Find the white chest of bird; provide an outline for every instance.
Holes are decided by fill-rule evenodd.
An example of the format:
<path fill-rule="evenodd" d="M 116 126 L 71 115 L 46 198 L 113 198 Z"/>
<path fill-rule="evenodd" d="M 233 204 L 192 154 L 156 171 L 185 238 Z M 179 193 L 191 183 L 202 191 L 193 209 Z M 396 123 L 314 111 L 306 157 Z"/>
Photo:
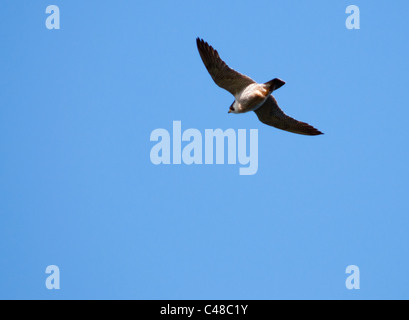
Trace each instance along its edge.
<path fill-rule="evenodd" d="M 235 101 L 232 106 L 234 110 L 231 110 L 231 113 L 243 113 L 256 110 L 258 108 L 265 102 L 269 95 L 269 91 L 264 84 L 253 83 L 249 85 L 242 91 L 235 95 Z"/>

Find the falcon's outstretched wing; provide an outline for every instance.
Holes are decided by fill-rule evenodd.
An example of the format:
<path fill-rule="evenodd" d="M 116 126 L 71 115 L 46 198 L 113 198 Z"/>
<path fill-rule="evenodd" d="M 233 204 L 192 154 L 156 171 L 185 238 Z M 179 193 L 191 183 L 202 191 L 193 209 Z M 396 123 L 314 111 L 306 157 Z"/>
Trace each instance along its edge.
<path fill-rule="evenodd" d="M 208 71 L 216 84 L 221 87 L 225 89 L 234 95 L 240 92 L 249 85 L 255 83 L 252 79 L 230 68 L 220 57 L 217 51 L 211 47 L 208 43 L 201 39 L 197 38 L 196 40 L 198 49 L 203 62 Z"/>
<path fill-rule="evenodd" d="M 324 134 L 318 130 L 310 125 L 306 123 L 298 121 L 286 115 L 279 107 L 274 97 L 271 95 L 262 106 L 255 110 L 255 114 L 256 113 L 260 121 L 270 126 L 276 127 L 276 128 L 298 134 L 314 136 Z"/>

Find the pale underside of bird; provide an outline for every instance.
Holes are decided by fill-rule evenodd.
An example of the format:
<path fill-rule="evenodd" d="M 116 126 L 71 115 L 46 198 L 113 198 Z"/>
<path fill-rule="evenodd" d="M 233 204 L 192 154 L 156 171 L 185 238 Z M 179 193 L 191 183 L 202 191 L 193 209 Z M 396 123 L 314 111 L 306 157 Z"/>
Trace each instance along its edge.
<path fill-rule="evenodd" d="M 220 57 L 217 51 L 204 40 L 197 38 L 197 46 L 203 62 L 206 68 L 216 84 L 220 87 L 230 92 L 236 99 L 230 107 L 228 112 L 238 114 L 253 111 L 256 113 L 260 121 L 270 126 L 283 130 L 298 134 L 314 136 L 324 134 L 307 123 L 305 123 L 294 119 L 286 115 L 279 107 L 275 98 L 273 97 L 272 92 L 283 86 L 285 82 L 277 78 L 262 84 L 257 83 L 250 78 L 230 68 Z"/>

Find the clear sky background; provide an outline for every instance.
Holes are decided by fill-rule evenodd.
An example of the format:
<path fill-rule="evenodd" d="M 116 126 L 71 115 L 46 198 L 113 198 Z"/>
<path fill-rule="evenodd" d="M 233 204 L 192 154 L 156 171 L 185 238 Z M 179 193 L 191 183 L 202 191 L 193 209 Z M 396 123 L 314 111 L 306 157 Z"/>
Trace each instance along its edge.
<path fill-rule="evenodd" d="M 408 107 L 409 63 L 407 1 L 174 1 L 20 1 L 4 0 L 0 9 L 0 298 L 77 299 L 375 299 L 409 298 Z M 150 160 L 150 134 L 156 128 L 171 130 L 173 121 L 181 120 L 183 129 L 259 129 L 259 170 L 255 176 L 239 176 L 239 165 L 153 165 Z M 242 115 L 226 114 L 234 97 L 214 84 L 201 61 L 194 41 L 198 35 L 213 45 L 230 66 L 262 83 L 278 76 L 287 83 L 274 94 L 285 112 L 326 132 L 324 136 L 306 137 L 284 132 L 260 123 L 254 113 Z M 346 266 L 354 264 L 361 269 L 361 290 L 350 291 L 345 288 Z M 61 272 L 61 291 L 45 289 L 46 266 L 58 265 Z M 347 30 L 345 8 L 352 3 L 361 9 L 361 30 Z M 58 5 L 61 12 L 61 30 L 48 30 L 45 26 L 47 5 Z"/>

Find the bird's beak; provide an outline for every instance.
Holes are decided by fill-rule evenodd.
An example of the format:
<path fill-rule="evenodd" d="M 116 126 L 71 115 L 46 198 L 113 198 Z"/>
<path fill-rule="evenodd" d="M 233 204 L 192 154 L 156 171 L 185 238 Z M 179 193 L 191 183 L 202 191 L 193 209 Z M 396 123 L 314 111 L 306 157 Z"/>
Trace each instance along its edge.
<path fill-rule="evenodd" d="M 229 109 L 228 113 L 230 114 L 232 111 Z"/>

